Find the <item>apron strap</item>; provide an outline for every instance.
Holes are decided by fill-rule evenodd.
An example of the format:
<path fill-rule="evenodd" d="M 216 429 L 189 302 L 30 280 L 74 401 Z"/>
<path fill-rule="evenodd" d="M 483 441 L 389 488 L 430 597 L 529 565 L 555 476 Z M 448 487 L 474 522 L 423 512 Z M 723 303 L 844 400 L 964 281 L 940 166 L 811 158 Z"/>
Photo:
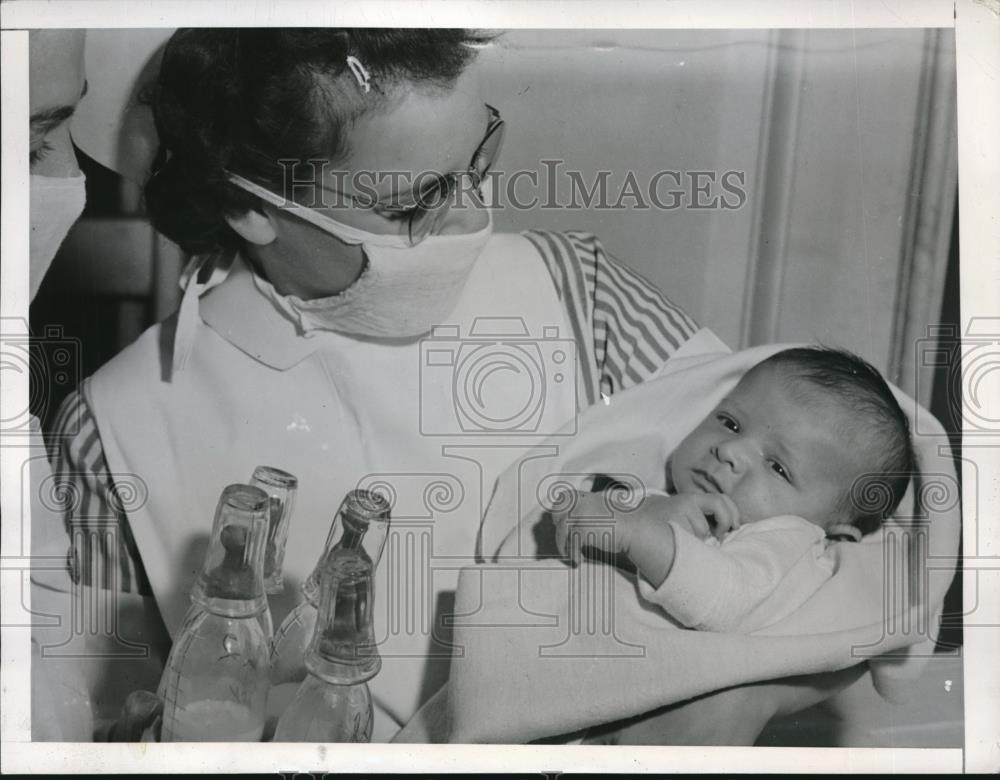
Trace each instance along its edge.
<path fill-rule="evenodd" d="M 184 292 L 179 309 L 174 337 L 171 365 L 171 376 L 183 370 L 194 344 L 195 335 L 199 319 L 198 302 L 201 295 L 224 281 L 227 277 L 233 265 L 234 254 L 203 254 L 192 257 L 181 274 L 179 285 Z"/>

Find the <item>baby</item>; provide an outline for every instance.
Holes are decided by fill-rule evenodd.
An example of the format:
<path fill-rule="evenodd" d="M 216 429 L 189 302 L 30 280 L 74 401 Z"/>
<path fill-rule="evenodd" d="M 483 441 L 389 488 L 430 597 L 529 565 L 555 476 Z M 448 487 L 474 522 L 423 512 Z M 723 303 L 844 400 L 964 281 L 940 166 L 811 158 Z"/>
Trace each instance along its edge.
<path fill-rule="evenodd" d="M 784 350 L 757 364 L 673 452 L 668 463 L 668 492 L 648 494 L 636 509 L 617 510 L 599 493 L 580 493 L 572 509 L 553 514 L 560 553 L 578 560 L 582 544 L 625 555 L 637 569 L 640 596 L 665 610 L 676 622 L 694 629 L 747 633 L 776 622 L 800 607 L 833 573 L 833 558 L 825 554 L 831 540 L 858 539 L 878 528 L 900 503 L 916 465 L 907 418 L 877 370 L 857 356 L 838 350 L 813 347 Z M 612 525 L 612 533 L 593 534 L 595 516 Z"/>

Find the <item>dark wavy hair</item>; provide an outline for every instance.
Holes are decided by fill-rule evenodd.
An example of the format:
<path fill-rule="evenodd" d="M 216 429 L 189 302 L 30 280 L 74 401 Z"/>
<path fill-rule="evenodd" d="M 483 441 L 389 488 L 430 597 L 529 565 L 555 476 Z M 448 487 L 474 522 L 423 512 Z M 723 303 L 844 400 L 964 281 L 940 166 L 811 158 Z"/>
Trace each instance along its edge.
<path fill-rule="evenodd" d="M 854 430 L 843 432 L 845 436 L 854 436 L 860 451 L 863 442 L 866 446 L 857 461 L 869 470 L 844 492 L 837 509 L 864 534 L 872 533 L 896 510 L 903 498 L 911 479 L 917 475 L 917 463 L 908 419 L 887 383 L 876 368 L 860 357 L 848 351 L 819 346 L 785 349 L 756 365 L 752 371 L 765 367 L 779 368 L 803 393 L 806 399 L 833 400 L 848 410 L 854 419 Z"/>
<path fill-rule="evenodd" d="M 144 196 L 153 226 L 190 253 L 235 251 L 241 240 L 223 218 L 256 207 L 258 199 L 226 181 L 227 169 L 281 192 L 285 173 L 278 160 L 342 160 L 348 153 L 345 130 L 355 118 L 384 101 L 392 88 L 407 82 L 430 88 L 449 88 L 475 56 L 475 46 L 491 41 L 494 35 L 458 29 L 406 29 L 338 28 L 304 29 L 259 28 L 251 29 L 183 29 L 176 32 L 166 46 L 157 82 L 148 96 L 161 145 Z M 357 89 L 341 89 L 336 80 L 347 68 L 347 56 L 355 56 L 371 74 L 374 90 L 363 97 Z"/>

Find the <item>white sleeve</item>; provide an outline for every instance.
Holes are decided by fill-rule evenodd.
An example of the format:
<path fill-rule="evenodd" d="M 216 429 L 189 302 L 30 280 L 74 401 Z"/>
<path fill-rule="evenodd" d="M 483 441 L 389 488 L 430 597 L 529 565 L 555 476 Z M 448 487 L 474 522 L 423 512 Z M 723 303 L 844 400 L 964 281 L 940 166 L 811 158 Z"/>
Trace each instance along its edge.
<path fill-rule="evenodd" d="M 756 609 L 772 595 L 791 570 L 811 561 L 818 561 L 825 545 L 825 534 L 821 528 L 797 517 L 779 516 L 742 527 L 725 538 L 721 545 L 713 545 L 674 525 L 675 555 L 669 574 L 658 588 L 654 588 L 640 576 L 638 584 L 640 596 L 663 609 L 685 626 L 699 630 L 747 633 L 773 621 L 767 618 L 762 625 L 747 624 L 746 618 L 756 610 L 764 618 L 765 612 Z"/>

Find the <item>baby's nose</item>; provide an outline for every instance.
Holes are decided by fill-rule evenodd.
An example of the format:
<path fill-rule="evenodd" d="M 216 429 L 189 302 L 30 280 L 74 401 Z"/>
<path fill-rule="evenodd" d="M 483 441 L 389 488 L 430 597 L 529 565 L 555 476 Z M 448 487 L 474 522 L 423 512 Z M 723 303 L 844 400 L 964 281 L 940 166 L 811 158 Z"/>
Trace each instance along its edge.
<path fill-rule="evenodd" d="M 733 440 L 728 440 L 716 446 L 713 453 L 719 461 L 734 471 L 740 471 L 744 468 L 747 459 L 746 446 L 740 442 Z"/>

